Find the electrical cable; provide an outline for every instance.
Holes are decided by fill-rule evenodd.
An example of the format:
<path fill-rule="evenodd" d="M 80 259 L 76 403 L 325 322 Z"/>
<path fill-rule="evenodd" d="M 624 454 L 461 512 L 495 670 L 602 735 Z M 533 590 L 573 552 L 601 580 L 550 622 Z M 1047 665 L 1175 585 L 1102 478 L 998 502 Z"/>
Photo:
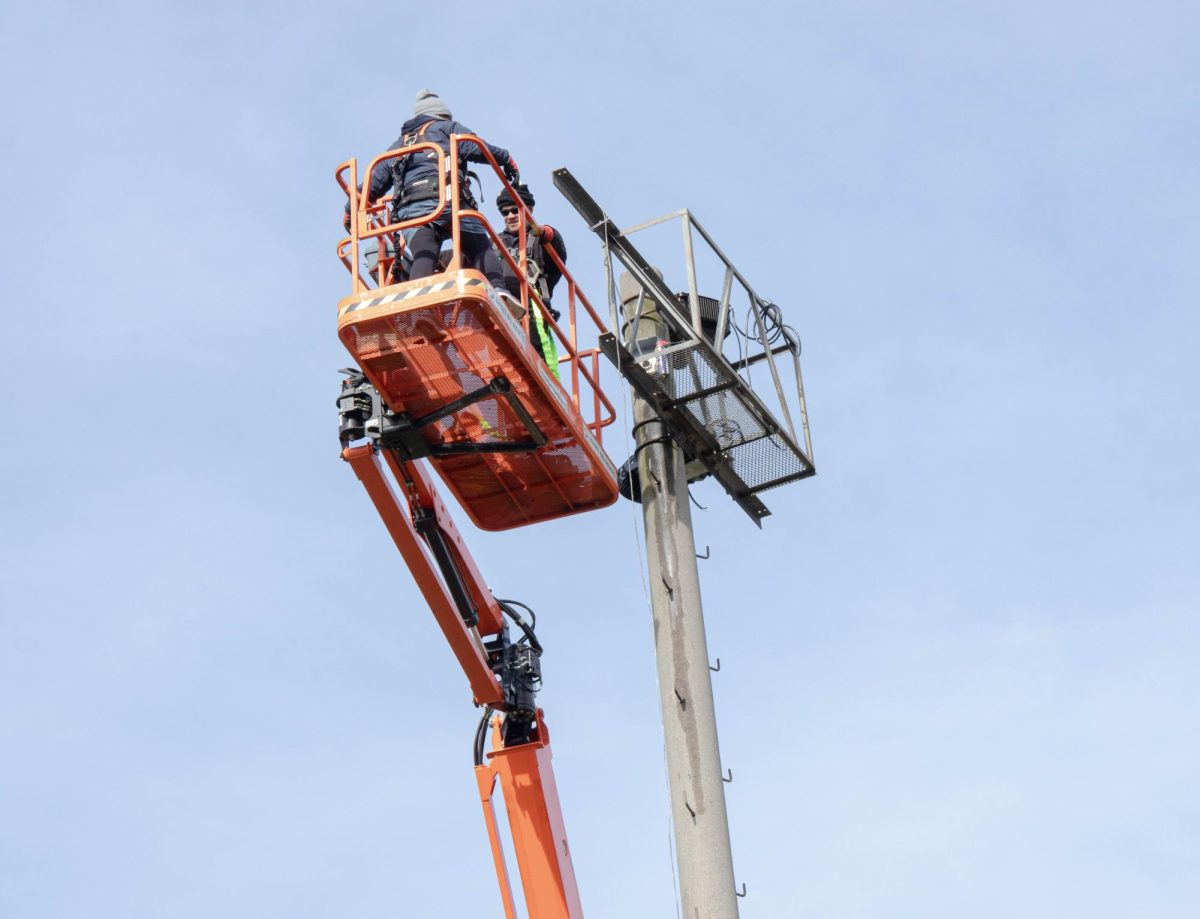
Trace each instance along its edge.
<path fill-rule="evenodd" d="M 782 313 L 777 304 L 769 300 L 760 300 L 763 329 L 768 345 L 774 344 L 779 338 L 782 333 L 783 326 Z"/>
<path fill-rule="evenodd" d="M 739 366 L 746 358 L 748 351 L 748 345 L 744 347 L 743 342 L 744 333 L 740 326 L 736 323 L 736 315 L 731 307 L 730 314 L 730 327 L 734 334 L 735 341 L 737 345 L 738 361 Z M 751 369 L 750 365 L 746 365 L 738 371 L 739 376 L 744 369 L 746 375 L 745 379 L 748 385 L 752 385 Z"/>
<path fill-rule="evenodd" d="M 497 604 L 506 604 L 518 607 L 525 610 L 529 614 L 532 628 L 536 630 L 537 624 L 537 617 L 535 611 L 530 607 L 522 602 L 510 599 L 501 599 L 497 598 Z"/>
<path fill-rule="evenodd" d="M 614 327 L 614 334 L 619 334 L 622 328 L 621 318 L 617 312 L 617 301 L 608 230 L 609 225 L 606 219 L 604 226 L 603 260 L 606 276 L 606 291 L 608 300 L 610 319 Z M 629 518 L 634 536 L 636 555 L 645 602 L 648 610 L 652 608 L 651 603 L 648 578 L 642 544 L 642 533 L 638 518 L 637 509 L 630 501 Z M 621 405 L 626 419 L 633 419 L 633 407 L 630 397 L 630 388 L 625 385 L 620 385 Z M 630 453 L 631 440 L 636 447 L 636 441 L 629 429 L 623 429 L 624 444 L 626 453 Z M 618 348 L 616 366 L 618 377 L 623 377 L 621 370 L 621 350 Z"/>
<path fill-rule="evenodd" d="M 632 458 L 636 464 L 642 450 L 654 444 L 672 445 L 674 441 L 670 433 L 666 433 L 646 440 L 635 447 Z M 669 432 L 669 427 L 661 418 L 656 416 L 634 425 L 631 434 L 636 442 L 636 438 L 638 430 L 648 424 L 657 423 Z"/>
<path fill-rule="evenodd" d="M 497 603 L 505 614 L 521 629 L 525 636 L 521 641 L 527 640 L 529 644 L 539 655 L 543 653 L 543 648 L 536 636 L 533 628 L 512 606 L 519 606 L 529 611 L 532 616 L 534 612 L 526 605 L 518 601 L 504 600 L 497 598 Z"/>
<path fill-rule="evenodd" d="M 793 354 L 799 357 L 802 349 L 801 340 L 792 326 L 783 325 L 785 341 Z"/>
<path fill-rule="evenodd" d="M 483 753 L 486 740 L 487 727 L 491 717 L 494 712 L 494 708 L 490 705 L 485 707 L 483 715 L 476 731 L 473 747 L 474 763 L 477 767 L 483 765 Z"/>
<path fill-rule="evenodd" d="M 663 423 L 659 417 L 655 416 L 635 424 L 629 433 L 632 437 L 636 439 L 637 432 L 644 426 L 655 423 Z"/>
<path fill-rule="evenodd" d="M 640 517 L 633 502 L 629 502 L 629 517 L 634 537 L 636 556 L 646 608 L 653 619 L 653 606 L 650 593 Z M 674 831 L 671 810 L 668 801 L 667 814 L 667 826 L 669 861 L 672 875 L 677 919 L 681 919 L 682 909 L 675 854 Z M 608 239 L 608 225 L 606 220 L 604 244 L 604 261 L 607 277 L 610 315 L 618 332 L 620 328 L 617 314 L 611 258 L 611 252 Z M 640 446 L 636 442 L 636 431 L 644 425 L 661 419 L 654 417 L 638 423 L 631 429 L 624 429 L 625 450 L 628 454 L 632 442 L 633 448 L 632 455 L 636 458 Z M 634 415 L 630 387 L 621 385 L 621 404 L 626 418 L 632 419 Z M 664 739 L 663 754 L 664 775 L 669 776 Z M 620 351 L 618 351 L 617 371 L 620 376 Z"/>

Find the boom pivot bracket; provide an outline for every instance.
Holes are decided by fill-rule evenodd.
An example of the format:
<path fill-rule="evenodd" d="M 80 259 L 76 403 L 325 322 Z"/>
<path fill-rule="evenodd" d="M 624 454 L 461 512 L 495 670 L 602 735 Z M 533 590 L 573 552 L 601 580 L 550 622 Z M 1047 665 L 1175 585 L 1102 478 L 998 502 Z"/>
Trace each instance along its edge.
<path fill-rule="evenodd" d="M 346 374 L 337 403 L 340 417 L 339 435 L 343 448 L 354 440 L 368 437 L 380 447 L 393 452 L 399 462 L 406 462 L 424 458 L 489 453 L 533 452 L 546 444 L 547 439 L 517 395 L 506 377 L 499 375 L 483 386 L 431 412 L 415 418 L 404 412 L 393 412 L 383 401 L 375 388 L 359 370 L 346 369 L 340 372 Z M 478 443 L 470 441 L 429 444 L 420 432 L 426 426 L 454 416 L 471 406 L 496 396 L 503 398 L 530 435 L 527 440 Z"/>

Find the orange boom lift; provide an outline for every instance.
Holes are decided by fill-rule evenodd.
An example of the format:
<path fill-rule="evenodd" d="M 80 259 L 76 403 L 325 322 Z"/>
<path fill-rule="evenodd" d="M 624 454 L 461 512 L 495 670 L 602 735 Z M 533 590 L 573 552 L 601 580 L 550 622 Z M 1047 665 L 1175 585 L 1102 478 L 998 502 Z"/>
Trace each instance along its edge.
<path fill-rule="evenodd" d="M 338 401 L 342 455 L 360 479 L 421 591 L 484 712 L 474 741 L 475 772 L 506 919 L 517 914 L 494 806 L 497 783 L 505 804 L 529 919 L 579 919 L 582 914 L 552 771 L 549 731 L 534 698 L 541 685 L 541 654 L 532 611 L 522 604 L 493 597 L 435 487 L 431 467 L 478 527 L 503 530 L 608 506 L 618 495 L 616 470 L 602 447 L 602 429 L 615 420 L 615 411 L 599 385 L 599 349 L 579 347 L 577 320 L 586 319 L 600 332 L 605 325 L 552 250 L 546 251 L 562 271 L 568 299 L 564 327 L 554 320 L 528 281 L 524 254 L 515 262 L 480 212 L 460 206 L 458 142 L 475 141 L 535 233 L 538 227 L 484 144 L 474 135 L 455 135 L 448 156 L 435 144 L 419 143 L 377 156 L 365 171 L 419 151 L 432 151 L 438 158 L 440 202 L 431 215 L 390 223 L 389 198 L 370 204 L 359 192 L 356 160 L 341 164 L 335 176 L 350 200 L 350 231 L 337 250 L 352 276 L 352 291 L 338 305 L 338 333 L 358 367 L 347 369 Z M 401 230 L 436 221 L 449 207 L 453 253 L 443 273 L 390 285 Z M 484 228 L 521 284 L 519 301 L 492 288 L 482 274 L 461 264 L 460 221 L 470 217 Z M 530 315 L 537 308 L 555 336 L 560 357 L 553 374 L 530 342 Z M 365 271 L 360 262 L 371 240 L 377 253 L 373 268 Z M 525 253 L 524 226 L 519 251 Z"/>
<path fill-rule="evenodd" d="M 339 254 L 353 275 L 352 293 L 338 304 L 338 335 L 389 410 L 387 440 L 411 458 L 427 458 L 476 525 L 486 530 L 501 530 L 606 506 L 617 499 L 616 471 L 601 446 L 601 429 L 615 420 L 614 409 L 599 387 L 599 348 L 579 349 L 577 323 L 581 309 L 600 332 L 605 326 L 564 268 L 568 305 L 565 331 L 542 309 L 542 316 L 557 338 L 561 356 L 554 375 L 530 345 L 530 309 L 543 307 L 536 291 L 522 280 L 520 304 L 505 302 L 480 273 L 461 265 L 461 220 L 470 217 L 483 227 L 518 278 L 526 278 L 524 248 L 518 265 L 479 211 L 460 207 L 457 141 L 447 159 L 438 145 L 422 143 L 386 152 L 371 162 L 367 177 L 381 164 L 427 149 L 437 152 L 441 198 L 437 209 L 427 216 L 389 224 L 386 198 L 370 207 L 357 190 L 356 162 L 344 163 L 336 173 L 351 202 L 351 235 L 339 245 Z M 358 269 L 362 243 L 370 238 L 382 247 L 402 230 L 433 222 L 451 209 L 453 255 L 443 274 L 384 287 L 394 256 L 379 258 L 374 283 Z M 471 134 L 458 139 L 477 142 L 501 182 L 515 195 L 481 140 Z"/>

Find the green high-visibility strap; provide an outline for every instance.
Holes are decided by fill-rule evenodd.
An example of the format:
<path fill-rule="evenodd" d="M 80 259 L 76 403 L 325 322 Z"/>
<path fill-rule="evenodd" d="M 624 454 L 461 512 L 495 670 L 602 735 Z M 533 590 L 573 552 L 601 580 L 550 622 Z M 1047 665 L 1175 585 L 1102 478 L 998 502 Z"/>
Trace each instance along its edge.
<path fill-rule="evenodd" d="M 543 320 L 541 308 L 535 303 L 530 303 L 533 308 L 532 315 L 539 343 L 539 350 L 546 362 L 550 371 L 557 381 L 561 382 L 558 365 L 558 358 L 556 345 L 552 332 Z"/>

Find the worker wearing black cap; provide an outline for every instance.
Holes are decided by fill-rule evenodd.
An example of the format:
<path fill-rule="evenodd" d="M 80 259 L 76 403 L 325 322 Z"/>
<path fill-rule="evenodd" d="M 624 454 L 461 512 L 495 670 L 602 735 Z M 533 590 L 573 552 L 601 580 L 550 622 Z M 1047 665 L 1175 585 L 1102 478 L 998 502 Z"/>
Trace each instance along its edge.
<path fill-rule="evenodd" d="M 526 222 L 526 269 L 531 289 L 537 293 L 556 322 L 560 314 L 550 306 L 550 298 L 563 273 L 547 254 L 546 247 L 551 247 L 564 264 L 568 255 L 561 234 L 547 224 L 540 225 L 536 231 Z M 524 216 L 509 192 L 506 188 L 495 201 L 504 221 L 504 228 L 500 235 L 514 262 L 520 265 L 520 229 Z M 551 330 L 539 310 L 534 308 L 530 320 L 530 335 L 535 345 L 557 377 L 557 351 Z M 502 260 L 506 288 L 514 298 L 520 299 L 520 283 L 507 263 Z M 515 190 L 525 206 L 531 213 L 535 204 L 534 196 L 525 184 L 515 184 Z"/>

